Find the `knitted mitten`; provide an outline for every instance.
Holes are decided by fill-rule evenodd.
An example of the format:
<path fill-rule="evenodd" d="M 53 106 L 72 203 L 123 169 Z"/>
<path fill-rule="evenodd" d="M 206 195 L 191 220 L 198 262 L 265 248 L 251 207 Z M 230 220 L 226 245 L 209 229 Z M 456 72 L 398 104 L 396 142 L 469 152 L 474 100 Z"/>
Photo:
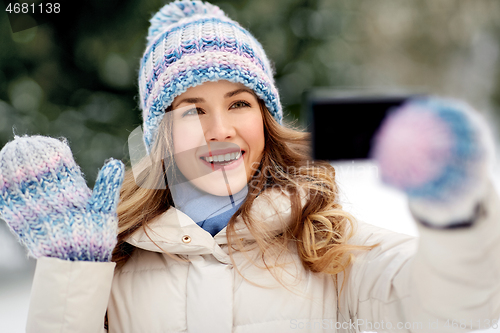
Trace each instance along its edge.
<path fill-rule="evenodd" d="M 484 194 L 487 183 L 488 171 L 493 154 L 493 142 L 492 137 L 484 120 L 466 104 L 453 100 L 434 98 L 418 98 L 407 103 L 388 115 L 375 137 L 372 155 L 379 165 L 382 181 L 403 191 L 408 195 L 410 208 L 414 215 L 437 227 L 450 227 L 472 217 Z"/>
<path fill-rule="evenodd" d="M 11 229 L 28 249 L 30 255 L 36 258 L 44 256 L 74 261 L 110 261 L 112 252 L 117 240 L 117 223 L 116 208 L 119 198 L 119 192 L 123 179 L 124 167 L 120 160 L 111 160 L 99 172 L 93 192 L 89 190 L 78 166 L 75 162 L 70 149 L 66 143 L 53 138 L 38 136 L 15 138 L 0 151 L 0 216 L 7 222 Z"/>

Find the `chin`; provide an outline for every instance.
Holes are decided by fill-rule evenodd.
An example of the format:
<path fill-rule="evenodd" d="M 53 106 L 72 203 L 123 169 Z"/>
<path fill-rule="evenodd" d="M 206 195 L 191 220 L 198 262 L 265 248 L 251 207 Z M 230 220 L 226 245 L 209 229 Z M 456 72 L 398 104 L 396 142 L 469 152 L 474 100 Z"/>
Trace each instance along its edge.
<path fill-rule="evenodd" d="M 220 196 L 229 196 L 229 189 L 233 195 L 239 192 L 246 186 L 247 186 L 246 175 L 241 177 L 233 177 L 229 176 L 227 177 L 229 185 L 228 187 L 223 176 L 222 172 L 216 172 L 203 177 L 201 177 L 191 181 L 193 185 L 203 191 L 213 195 Z"/>

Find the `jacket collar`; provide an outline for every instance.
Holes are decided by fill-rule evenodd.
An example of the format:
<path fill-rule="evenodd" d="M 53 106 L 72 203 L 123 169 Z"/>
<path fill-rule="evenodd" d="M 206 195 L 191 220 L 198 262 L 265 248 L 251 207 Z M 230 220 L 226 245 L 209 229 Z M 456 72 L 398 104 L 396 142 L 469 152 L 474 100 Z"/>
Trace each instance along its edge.
<path fill-rule="evenodd" d="M 222 250 L 221 246 L 227 244 L 226 227 L 213 237 L 206 231 L 200 227 L 189 217 L 173 206 L 151 221 L 146 231 L 142 228 L 139 229 L 128 238 L 126 242 L 136 247 L 149 251 L 185 255 L 193 255 L 214 254 L 220 261 L 228 262 L 227 252 Z M 291 224 L 291 204 L 288 194 L 280 190 L 270 188 L 259 195 L 255 200 L 251 208 L 251 213 L 257 223 L 263 223 L 265 228 L 275 235 L 280 233 Z M 237 217 L 235 227 L 237 235 L 243 240 L 252 241 L 253 237 L 241 217 Z M 302 204 L 305 205 L 306 195 L 301 194 Z"/>

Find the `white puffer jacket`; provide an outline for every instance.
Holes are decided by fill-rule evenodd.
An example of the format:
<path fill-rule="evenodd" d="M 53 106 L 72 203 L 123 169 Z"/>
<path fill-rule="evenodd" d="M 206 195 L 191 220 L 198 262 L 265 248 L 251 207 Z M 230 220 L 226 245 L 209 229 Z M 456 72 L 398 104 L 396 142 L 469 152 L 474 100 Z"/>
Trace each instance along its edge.
<path fill-rule="evenodd" d="M 282 261 L 285 265 L 280 277 L 286 287 L 277 282 L 270 272 L 251 263 L 248 257 L 262 264 L 256 252 L 234 254 L 238 269 L 245 278 L 238 274 L 229 259 L 225 229 L 214 237 L 199 227 L 184 214 L 173 207 L 153 222 L 147 235 L 140 229 L 127 241 L 138 248 L 125 266 L 114 272 L 115 263 L 70 262 L 52 258 L 43 258 L 38 261 L 32 292 L 27 331 L 41 333 L 68 332 L 101 333 L 107 308 L 110 332 L 137 333 L 198 332 L 260 332 L 358 332 L 366 330 L 381 332 L 460 332 L 491 327 L 500 314 L 500 201 L 491 185 L 484 201 L 486 215 L 478 219 L 472 227 L 466 229 L 436 230 L 419 226 L 421 238 L 415 238 L 361 223 L 350 243 L 362 245 L 381 244 L 371 251 L 359 252 L 345 274 L 339 274 L 337 284 L 332 276 L 305 271 L 293 249 Z M 285 195 L 268 190 L 256 199 L 251 212 L 278 233 L 290 220 L 290 202 Z M 240 238 L 250 239 L 248 229 L 241 227 L 241 221 L 237 224 Z"/>

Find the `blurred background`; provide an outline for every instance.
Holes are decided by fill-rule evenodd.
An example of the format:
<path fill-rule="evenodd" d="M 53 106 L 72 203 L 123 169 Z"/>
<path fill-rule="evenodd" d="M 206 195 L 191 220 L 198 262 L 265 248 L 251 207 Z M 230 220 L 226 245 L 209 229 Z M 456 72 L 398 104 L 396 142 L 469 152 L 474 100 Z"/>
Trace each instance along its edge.
<path fill-rule="evenodd" d="M 313 87 L 328 87 L 340 90 L 419 91 L 464 99 L 485 115 L 496 132 L 500 110 L 500 2 L 493 0 L 413 0 L 240 0 L 236 1 L 211 1 L 246 28 L 262 43 L 276 71 L 276 80 L 288 120 L 299 119 L 303 93 Z M 5 0 L 0 0 L 0 141 L 1 148 L 15 135 L 36 134 L 68 138 L 77 163 L 82 167 L 90 187 L 105 159 L 112 157 L 127 161 L 127 137 L 141 122 L 138 105 L 137 72 L 145 43 L 149 19 L 167 1 L 151 0 L 91 0 L 63 3 L 58 18 L 24 31 L 12 33 L 5 10 Z M 407 213 L 404 198 L 386 189 L 379 188 L 376 170 L 365 164 L 338 166 L 340 184 L 344 191 L 346 206 L 367 221 L 410 234 L 417 234 Z M 0 225 L 0 332 L 23 332 L 35 262 L 26 258 L 25 252 L 2 221 Z M 72 15 L 64 15 L 66 6 L 72 6 Z M 387 226 L 387 211 L 391 212 L 391 224 Z"/>

